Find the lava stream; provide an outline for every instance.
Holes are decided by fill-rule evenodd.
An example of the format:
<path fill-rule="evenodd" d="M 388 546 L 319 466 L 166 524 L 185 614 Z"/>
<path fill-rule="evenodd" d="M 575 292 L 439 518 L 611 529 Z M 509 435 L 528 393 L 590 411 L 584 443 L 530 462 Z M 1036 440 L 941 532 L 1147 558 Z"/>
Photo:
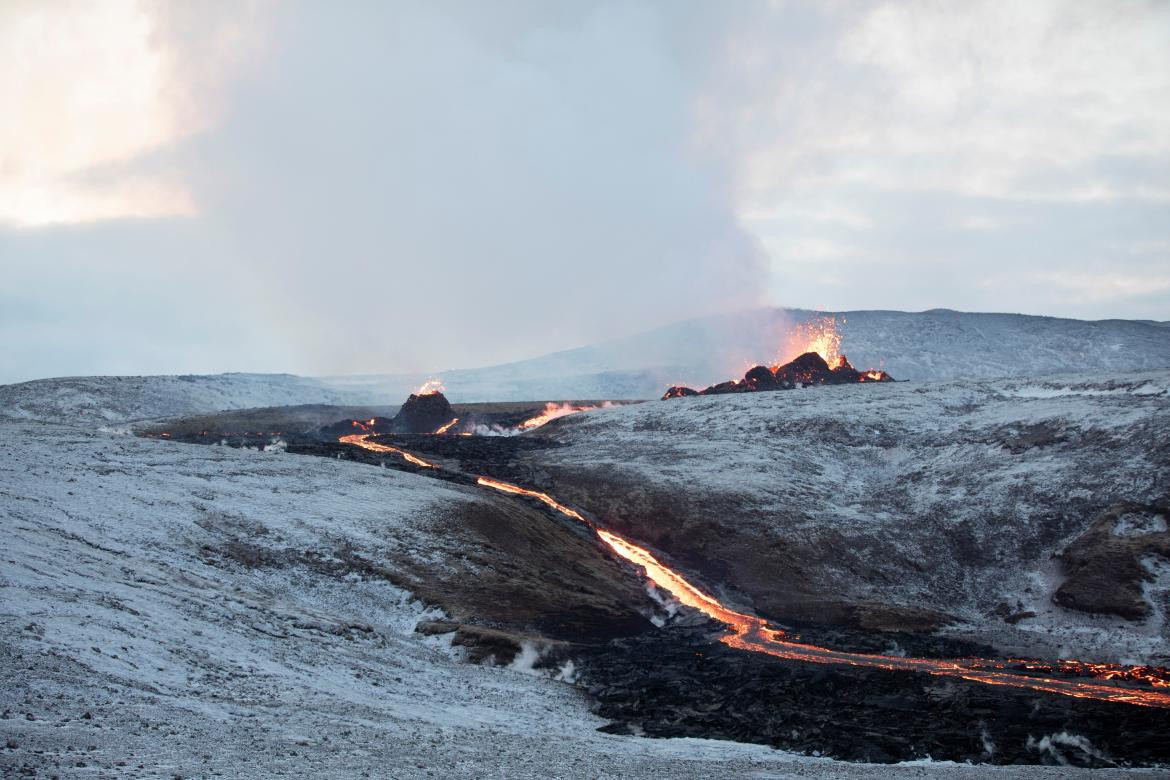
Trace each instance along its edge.
<path fill-rule="evenodd" d="M 1170 692 L 1110 685 L 1105 683 L 1029 676 L 1004 670 L 1014 665 L 1044 669 L 1050 668 L 1089 672 L 1105 679 L 1123 677 L 1160 681 L 1152 684 L 1165 686 L 1167 681 L 1154 675 L 1144 676 L 1145 668 L 1063 661 L 1052 664 L 1037 661 L 982 659 L 934 659 L 848 652 L 785 640 L 783 631 L 771 628 L 760 618 L 730 609 L 657 560 L 649 551 L 609 531 L 598 527 L 578 512 L 545 493 L 480 475 L 477 484 L 510 494 L 531 497 L 594 530 L 602 541 L 619 556 L 641 568 L 652 583 L 670 593 L 679 601 L 728 626 L 732 632 L 719 640 L 733 648 L 766 654 L 783 659 L 829 665 L 842 665 L 924 673 L 936 676 L 952 677 L 987 684 L 1035 690 L 1069 696 L 1147 706 L 1170 708 Z M 341 441 L 378 452 L 393 452 L 418 465 L 437 468 L 435 464 L 416 458 L 402 450 L 368 441 L 364 435 L 341 436 Z"/>
<path fill-rule="evenodd" d="M 338 440 L 343 443 L 355 445 L 367 450 L 377 452 L 395 454 L 400 456 L 405 460 L 417 466 L 435 469 L 439 468 L 437 464 L 425 460 L 398 448 L 369 441 L 370 434 L 351 434 L 342 436 Z"/>
<path fill-rule="evenodd" d="M 455 425 L 459 422 L 459 418 L 455 417 L 449 422 L 441 426 L 434 432 L 436 435 L 440 435 L 444 434 L 448 431 Z"/>
<path fill-rule="evenodd" d="M 520 423 L 518 427 L 518 431 L 527 431 L 541 426 L 557 418 L 584 411 L 602 408 L 607 408 L 612 405 L 607 401 L 599 406 L 597 405 L 575 406 L 567 403 L 561 404 L 547 403 L 543 411 L 539 414 Z"/>

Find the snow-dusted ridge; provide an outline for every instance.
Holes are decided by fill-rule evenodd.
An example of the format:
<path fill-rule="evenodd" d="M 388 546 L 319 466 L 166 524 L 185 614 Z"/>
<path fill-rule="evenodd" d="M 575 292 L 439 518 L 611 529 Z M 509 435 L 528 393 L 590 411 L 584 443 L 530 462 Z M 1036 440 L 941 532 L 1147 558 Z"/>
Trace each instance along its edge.
<path fill-rule="evenodd" d="M 811 320 L 834 316 L 842 338 L 841 349 L 858 368 L 884 368 L 897 379 L 923 381 L 968 378 L 1035 376 L 1065 373 L 1109 373 L 1170 368 L 1170 331 L 1165 323 L 1127 320 L 1088 321 L 1003 313 L 971 313 L 939 309 L 921 312 L 879 311 L 814 312 L 807 310 L 769 308 L 683 321 L 643 333 L 508 364 L 441 372 L 452 401 L 581 397 L 618 399 L 657 398 L 671 384 L 705 386 L 742 375 L 746 367 L 796 356 L 783 354 L 792 328 Z M 418 383 L 418 376 L 329 377 L 330 384 L 351 391 L 397 396 Z"/>
<path fill-rule="evenodd" d="M 677 323 L 645 333 L 503 365 L 408 374 L 311 378 L 285 374 L 240 374 L 122 377 L 65 377 L 0 386 L 0 418 L 109 423 L 247 408 L 307 404 L 383 405 L 400 403 L 427 378 L 441 375 L 452 402 L 587 398 L 616 400 L 658 398 L 670 384 L 705 386 L 741 375 L 747 366 L 780 358 L 789 333 L 797 324 L 825 316 L 836 316 L 842 337 L 842 350 L 858 368 L 882 367 L 900 380 L 923 381 L 1084 373 L 1102 376 L 1141 370 L 1170 369 L 1170 330 L 1165 323 L 1123 320 L 1088 321 L 1009 314 L 968 313 L 940 310 L 913 313 L 891 311 L 815 312 L 793 309 L 761 309 Z"/>
<path fill-rule="evenodd" d="M 0 386 L 0 417 L 57 422 L 86 426 L 244 408 L 309 404 L 345 404 L 346 395 L 314 379 L 287 374 L 228 373 L 211 375 L 69 377 L 39 380 Z"/>

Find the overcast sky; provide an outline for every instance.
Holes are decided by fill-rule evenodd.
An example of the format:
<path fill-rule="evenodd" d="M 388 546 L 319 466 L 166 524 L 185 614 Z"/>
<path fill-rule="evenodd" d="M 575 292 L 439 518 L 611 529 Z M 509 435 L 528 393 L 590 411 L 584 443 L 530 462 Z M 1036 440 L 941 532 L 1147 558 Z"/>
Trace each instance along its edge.
<path fill-rule="evenodd" d="M 1094 318 L 1170 319 L 1170 2 L 1087 2 L 576 2 L 162 3 L 5 0 L 0 9 L 0 382 L 66 374 L 279 371 L 313 374 L 378 373 L 480 365 L 524 358 L 703 314 L 763 305 L 830 309 L 942 307 Z"/>

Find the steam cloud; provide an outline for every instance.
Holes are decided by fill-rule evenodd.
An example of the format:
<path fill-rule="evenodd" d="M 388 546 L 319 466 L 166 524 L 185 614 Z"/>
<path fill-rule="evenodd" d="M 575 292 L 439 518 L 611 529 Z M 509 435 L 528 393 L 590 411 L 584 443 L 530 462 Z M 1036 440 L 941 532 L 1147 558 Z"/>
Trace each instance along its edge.
<path fill-rule="evenodd" d="M 104 26 L 46 24 L 44 30 L 98 30 L 81 50 L 137 51 L 163 82 L 154 96 L 148 83 L 85 84 L 92 94 L 135 92 L 118 107 L 145 105 L 153 123 L 132 154 L 54 174 L 107 211 L 157 189 L 167 203 L 131 203 L 121 218 L 34 227 L 0 224 L 0 336 L 10 349 L 0 382 L 62 374 L 246 370 L 319 374 L 396 373 L 489 365 L 628 334 L 676 320 L 770 303 L 834 309 L 949 307 L 1165 319 L 1170 282 L 1166 272 L 1169 60 L 1165 7 L 1138 3 L 1122 8 L 1037 1 L 1016 12 L 999 3 L 940 5 L 588 3 L 439 2 L 145 4 L 147 46 L 121 47 L 113 37 L 138 28 L 111 17 Z M 28 140 L 57 137 L 46 127 L 1 145 L 0 174 L 55 155 Z M 83 13 L 19 2 L 1 13 Z M 103 135 L 122 138 L 128 110 Z M 21 32 L 22 57 L 38 50 Z M 68 73 L 48 85 L 68 90 Z M 96 128 L 84 115 L 69 127 Z M 26 63 L 24 73 L 56 72 Z"/>

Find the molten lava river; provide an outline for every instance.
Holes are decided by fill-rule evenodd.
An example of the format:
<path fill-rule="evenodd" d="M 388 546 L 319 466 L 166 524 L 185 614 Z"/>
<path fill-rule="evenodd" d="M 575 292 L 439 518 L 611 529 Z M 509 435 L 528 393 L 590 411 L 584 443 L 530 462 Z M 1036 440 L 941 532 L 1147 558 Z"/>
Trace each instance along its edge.
<path fill-rule="evenodd" d="M 641 568 L 650 581 L 682 603 L 727 626 L 731 631 L 720 640 L 732 648 L 766 654 L 787 660 L 830 665 L 843 665 L 907 671 L 957 678 L 986 684 L 1022 688 L 1070 696 L 1148 706 L 1170 708 L 1170 681 L 1161 669 L 1068 661 L 1047 662 L 1021 659 L 982 659 L 978 658 L 934 659 L 848 652 L 785 640 L 783 630 L 770 628 L 763 619 L 730 609 L 661 562 L 647 550 L 614 533 L 596 526 L 579 512 L 563 504 L 548 494 L 480 475 L 477 484 L 500 492 L 534 498 L 560 513 L 589 527 L 615 554 Z M 368 434 L 343 435 L 339 441 L 377 452 L 396 454 L 417 466 L 439 470 L 439 465 L 417 457 L 401 449 L 369 441 Z M 1098 678 L 1094 681 L 1029 675 L 1027 671 L 1043 673 L 1055 672 Z M 1111 684 L 1108 680 L 1133 681 L 1150 685 L 1150 689 Z"/>

